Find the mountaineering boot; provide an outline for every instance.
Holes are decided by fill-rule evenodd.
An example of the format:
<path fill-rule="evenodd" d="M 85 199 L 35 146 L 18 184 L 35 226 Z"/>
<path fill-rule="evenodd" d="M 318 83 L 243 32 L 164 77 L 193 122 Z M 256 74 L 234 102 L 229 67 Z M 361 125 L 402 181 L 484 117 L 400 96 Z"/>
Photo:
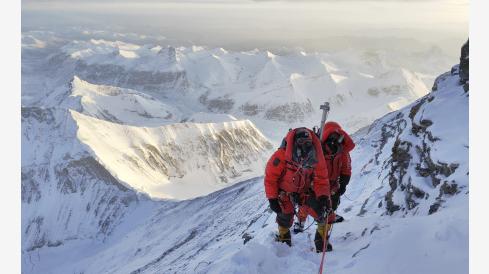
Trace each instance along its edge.
<path fill-rule="evenodd" d="M 323 252 L 323 237 L 326 236 L 327 231 L 329 231 L 331 224 L 318 223 L 317 229 L 315 234 L 315 238 L 314 240 L 316 248 L 316 252 L 319 253 Z M 328 242 L 326 248 L 326 252 L 332 251 L 332 245 Z"/>
<path fill-rule="evenodd" d="M 337 223 L 345 221 L 343 220 L 345 219 L 341 216 L 337 214 L 336 213 L 335 220 L 334 219 L 333 223 Z"/>
<path fill-rule="evenodd" d="M 290 231 L 287 227 L 283 227 L 279 225 L 278 228 L 278 235 L 276 235 L 276 241 L 285 243 L 290 246 L 291 246 L 291 235 Z"/>
<path fill-rule="evenodd" d="M 302 222 L 295 222 L 294 225 L 293 230 L 294 234 L 300 233 L 304 231 L 304 226 Z"/>

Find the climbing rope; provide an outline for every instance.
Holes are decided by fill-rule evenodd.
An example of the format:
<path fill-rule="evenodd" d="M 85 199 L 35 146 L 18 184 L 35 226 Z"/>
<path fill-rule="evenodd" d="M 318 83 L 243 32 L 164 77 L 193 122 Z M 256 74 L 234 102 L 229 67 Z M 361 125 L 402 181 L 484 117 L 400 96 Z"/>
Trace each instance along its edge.
<path fill-rule="evenodd" d="M 329 231 L 326 231 L 326 235 L 322 235 L 323 237 L 323 248 L 321 261 L 319 270 L 318 274 L 322 274 L 323 272 L 324 261 L 326 252 L 326 248 L 328 241 L 329 238 L 332 232 L 333 226 L 333 224 L 331 224 L 329 228 Z M 329 217 L 330 212 L 328 211 L 327 215 L 326 216 L 326 224 L 327 224 Z"/>

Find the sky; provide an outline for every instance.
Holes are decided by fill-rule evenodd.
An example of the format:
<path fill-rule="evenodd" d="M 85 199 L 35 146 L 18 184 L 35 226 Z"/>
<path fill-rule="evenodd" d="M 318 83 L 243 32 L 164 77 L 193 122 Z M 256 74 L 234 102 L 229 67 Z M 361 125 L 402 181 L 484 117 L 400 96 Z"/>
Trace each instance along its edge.
<path fill-rule="evenodd" d="M 190 44 L 237 49 L 292 47 L 301 47 L 305 49 L 321 51 L 340 48 L 347 46 L 422 47 L 429 45 L 436 45 L 447 51 L 458 54 L 459 46 L 468 38 L 468 0 L 428 0 L 424 1 L 394 0 L 311 0 L 307 1 L 291 0 L 282 1 L 268 0 L 194 0 L 168 1 L 146 0 L 142 2 L 133 2 L 129 0 L 102 0 L 95 3 L 76 0 L 53 1 L 41 0 L 23 0 L 22 5 L 22 26 L 23 30 L 44 27 L 63 27 L 72 26 L 166 36 L 176 44 L 186 45 Z"/>

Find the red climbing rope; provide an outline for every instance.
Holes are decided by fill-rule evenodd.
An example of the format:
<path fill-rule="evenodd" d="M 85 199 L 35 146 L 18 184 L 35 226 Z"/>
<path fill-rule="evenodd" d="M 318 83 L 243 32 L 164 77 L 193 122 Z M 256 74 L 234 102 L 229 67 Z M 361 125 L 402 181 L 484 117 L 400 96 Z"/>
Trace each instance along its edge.
<path fill-rule="evenodd" d="M 329 228 L 329 231 L 326 231 L 325 235 L 323 237 L 323 246 L 322 251 L 323 249 L 322 256 L 319 271 L 318 273 L 321 274 L 323 273 L 323 268 L 326 251 L 326 247 L 328 242 L 328 239 L 331 234 L 332 233 L 327 233 L 331 231 L 332 231 L 333 224 L 331 224 Z M 327 224 L 329 217 L 329 211 L 328 213 L 325 220 Z"/>

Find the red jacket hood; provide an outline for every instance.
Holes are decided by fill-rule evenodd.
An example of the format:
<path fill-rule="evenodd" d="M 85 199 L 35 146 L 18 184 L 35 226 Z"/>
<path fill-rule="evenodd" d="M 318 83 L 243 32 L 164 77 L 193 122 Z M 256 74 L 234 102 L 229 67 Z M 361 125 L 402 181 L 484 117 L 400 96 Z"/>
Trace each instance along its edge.
<path fill-rule="evenodd" d="M 325 122 L 323 137 L 320 143 L 324 143 L 329 135 L 334 132 L 344 136 L 343 145 L 343 150 L 347 152 L 349 152 L 354 149 L 355 145 L 352 139 L 341 127 L 338 123 L 331 121 L 326 123 Z"/>
<path fill-rule="evenodd" d="M 292 161 L 292 157 L 294 146 L 294 137 L 296 132 L 298 128 L 292 130 L 290 130 L 286 136 L 285 139 L 287 146 L 286 144 L 285 156 L 287 160 Z M 316 135 L 312 130 L 306 128 L 309 132 L 313 142 L 313 147 L 314 145 L 316 155 L 315 158 L 316 161 L 320 162 L 324 161 L 324 157 L 318 157 L 318 155 L 322 155 L 322 149 L 321 144 L 318 137 Z"/>

